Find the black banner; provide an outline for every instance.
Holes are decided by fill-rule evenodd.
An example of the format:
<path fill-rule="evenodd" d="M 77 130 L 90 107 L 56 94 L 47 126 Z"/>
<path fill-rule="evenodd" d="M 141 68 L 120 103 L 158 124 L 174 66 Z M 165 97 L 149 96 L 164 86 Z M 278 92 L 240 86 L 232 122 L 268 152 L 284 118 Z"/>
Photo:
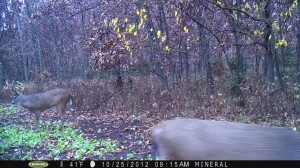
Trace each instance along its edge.
<path fill-rule="evenodd" d="M 160 160 L 152 161 L 125 161 L 121 160 L 111 161 L 68 161 L 50 161 L 44 160 L 46 161 L 0 161 L 0 167 L 3 168 L 115 168 L 113 167 L 120 168 L 126 167 L 133 168 L 183 168 L 187 167 L 198 168 L 236 168 L 247 167 L 251 168 L 256 167 L 287 167 L 291 168 L 295 167 L 299 168 L 300 164 L 300 160 L 298 161 L 158 161 Z"/>

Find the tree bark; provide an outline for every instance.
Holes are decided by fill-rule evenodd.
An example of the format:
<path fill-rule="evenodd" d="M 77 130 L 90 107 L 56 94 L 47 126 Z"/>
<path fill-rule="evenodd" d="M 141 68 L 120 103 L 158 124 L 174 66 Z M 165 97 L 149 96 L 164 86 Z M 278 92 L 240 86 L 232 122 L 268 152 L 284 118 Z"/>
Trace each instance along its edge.
<path fill-rule="evenodd" d="M 243 75 L 244 68 L 243 65 L 243 56 L 240 51 L 241 51 L 241 48 L 240 41 L 242 37 L 236 30 L 240 27 L 241 12 L 237 12 L 237 16 L 236 21 L 234 18 L 233 21 L 233 31 L 235 43 L 236 54 L 237 60 L 237 76 L 242 77 Z M 241 0 L 237 0 L 236 3 L 236 8 L 239 9 L 241 8 Z"/>
<path fill-rule="evenodd" d="M 297 56 L 296 69 L 297 80 L 299 84 L 300 82 L 300 20 L 298 19 L 297 24 L 298 22 L 297 27 L 296 35 L 297 41 L 297 47 L 296 52 Z M 297 0 L 298 5 L 297 8 L 298 12 L 297 10 L 297 18 L 299 18 L 300 18 L 300 0 Z"/>
<path fill-rule="evenodd" d="M 267 56 L 267 76 L 268 80 L 270 83 L 274 83 L 274 61 L 272 48 L 274 47 L 274 42 L 273 44 L 274 38 L 272 35 L 272 22 L 270 21 L 271 17 L 271 1 L 267 1 L 265 6 L 264 8 L 264 12 L 266 21 L 265 26 L 266 26 L 266 30 L 264 38 L 265 42 L 265 46 L 264 46 L 266 50 Z"/>
<path fill-rule="evenodd" d="M 23 16 L 16 15 L 17 25 L 18 29 L 18 33 L 20 41 L 20 49 L 21 49 L 19 53 L 20 57 L 21 55 L 23 66 L 23 71 L 25 83 L 28 83 L 29 82 L 29 78 L 28 61 L 28 56 L 29 55 L 25 54 L 25 47 L 24 45 L 25 41 L 23 31 L 23 22 L 21 17 Z"/>
<path fill-rule="evenodd" d="M 183 47 L 183 68 L 184 80 L 187 85 L 189 82 L 189 75 L 190 77 L 189 68 L 189 58 L 187 49 L 187 45 L 186 42 L 184 42 Z"/>

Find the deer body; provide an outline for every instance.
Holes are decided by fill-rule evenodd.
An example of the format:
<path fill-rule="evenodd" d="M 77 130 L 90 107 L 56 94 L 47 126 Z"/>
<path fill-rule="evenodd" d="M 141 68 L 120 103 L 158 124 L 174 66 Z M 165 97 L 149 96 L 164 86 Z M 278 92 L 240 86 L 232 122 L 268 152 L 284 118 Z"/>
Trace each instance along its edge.
<path fill-rule="evenodd" d="M 300 160 L 300 137 L 299 133 L 293 131 L 288 128 L 280 127 L 268 127 L 257 125 L 237 123 L 222 121 L 210 121 L 194 119 L 177 119 L 165 121 L 155 127 L 152 132 L 152 140 L 158 151 L 160 159 L 173 160 Z"/>
<path fill-rule="evenodd" d="M 67 104 L 69 103 L 70 106 L 72 106 L 72 97 L 69 91 L 65 89 L 62 89 L 58 88 L 60 89 L 55 89 L 48 91 L 40 93 L 29 95 L 25 95 L 21 93 L 17 93 L 12 101 L 13 104 L 18 103 L 23 107 L 27 109 L 31 112 L 35 113 L 36 127 L 37 130 L 39 126 L 39 122 L 40 114 L 45 110 L 51 108 L 55 106 L 59 109 L 59 111 L 62 117 L 62 126 L 64 122 L 64 117 Z"/>

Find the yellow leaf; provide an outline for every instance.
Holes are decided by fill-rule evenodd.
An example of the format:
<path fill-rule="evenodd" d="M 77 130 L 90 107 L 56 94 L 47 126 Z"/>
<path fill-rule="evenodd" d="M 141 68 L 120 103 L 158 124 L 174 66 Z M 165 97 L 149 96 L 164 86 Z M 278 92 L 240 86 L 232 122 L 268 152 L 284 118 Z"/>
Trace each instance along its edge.
<path fill-rule="evenodd" d="M 169 52 L 171 49 L 169 46 L 165 46 L 165 51 Z"/>
<path fill-rule="evenodd" d="M 125 46 L 129 46 L 129 42 L 127 41 L 125 41 Z"/>
<path fill-rule="evenodd" d="M 253 33 L 255 37 L 256 36 L 257 36 L 258 33 L 256 29 Z"/>
<path fill-rule="evenodd" d="M 252 33 L 256 36 L 260 36 L 264 34 L 264 32 L 260 30 L 256 30 Z"/>
<path fill-rule="evenodd" d="M 184 28 L 184 32 L 187 33 L 188 33 L 189 29 L 185 26 Z"/>
<path fill-rule="evenodd" d="M 147 19 L 147 15 L 145 13 L 144 18 L 145 19 Z"/>
<path fill-rule="evenodd" d="M 125 21 L 126 24 L 128 22 L 128 18 L 126 16 Z"/>
<path fill-rule="evenodd" d="M 114 27 L 113 29 L 117 31 L 117 28 L 119 27 L 115 26 Z"/>
<path fill-rule="evenodd" d="M 161 34 L 161 31 L 159 29 L 157 32 L 157 38 L 160 38 Z"/>
<path fill-rule="evenodd" d="M 115 27 L 118 22 L 118 17 L 114 19 L 113 20 L 113 24 Z"/>
<path fill-rule="evenodd" d="M 138 29 L 142 29 L 140 28 L 142 27 L 144 22 L 142 18 L 141 17 L 140 22 L 138 26 Z"/>
<path fill-rule="evenodd" d="M 131 48 L 129 46 L 125 46 L 125 49 L 129 52 L 131 52 Z"/>
<path fill-rule="evenodd" d="M 161 39 L 162 42 L 165 42 L 166 40 L 166 36 L 163 36 Z"/>
<path fill-rule="evenodd" d="M 117 36 L 119 38 L 121 38 L 122 36 L 119 32 Z"/>
<path fill-rule="evenodd" d="M 285 39 L 283 44 L 286 48 L 288 45 L 287 40 L 286 42 Z"/>
<path fill-rule="evenodd" d="M 140 13 L 137 9 L 136 13 L 139 17 Z"/>
<path fill-rule="evenodd" d="M 128 32 L 129 30 L 129 33 L 133 33 L 132 32 L 135 28 L 135 23 L 134 25 L 130 25 L 129 28 Z"/>
<path fill-rule="evenodd" d="M 134 33 L 134 36 L 137 36 L 138 34 L 136 30 Z"/>

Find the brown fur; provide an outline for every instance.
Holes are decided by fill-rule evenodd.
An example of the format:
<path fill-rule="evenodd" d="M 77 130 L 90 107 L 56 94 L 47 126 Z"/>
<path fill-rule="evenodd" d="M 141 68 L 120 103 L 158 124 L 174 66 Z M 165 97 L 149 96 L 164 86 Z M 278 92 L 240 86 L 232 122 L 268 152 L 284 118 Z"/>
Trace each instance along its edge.
<path fill-rule="evenodd" d="M 237 123 L 222 121 L 212 121 L 193 119 L 177 119 L 165 121 L 154 127 L 152 131 L 152 140 L 157 149 L 160 159 L 164 160 L 300 160 L 300 136 L 298 132 L 294 132 L 288 128 L 280 127 L 267 127 L 258 125 Z"/>
<path fill-rule="evenodd" d="M 64 117 L 67 103 L 71 104 L 72 106 L 72 97 L 69 91 L 65 89 L 63 89 L 57 88 L 59 89 L 55 89 L 40 93 L 30 95 L 26 95 L 18 93 L 17 92 L 12 102 L 13 104 L 18 103 L 23 107 L 27 109 L 31 112 L 35 113 L 36 124 L 36 128 L 37 130 L 39 126 L 39 122 L 40 114 L 45 110 L 55 106 L 58 108 L 60 113 L 62 117 L 62 126 L 64 122 Z"/>

